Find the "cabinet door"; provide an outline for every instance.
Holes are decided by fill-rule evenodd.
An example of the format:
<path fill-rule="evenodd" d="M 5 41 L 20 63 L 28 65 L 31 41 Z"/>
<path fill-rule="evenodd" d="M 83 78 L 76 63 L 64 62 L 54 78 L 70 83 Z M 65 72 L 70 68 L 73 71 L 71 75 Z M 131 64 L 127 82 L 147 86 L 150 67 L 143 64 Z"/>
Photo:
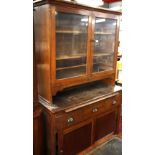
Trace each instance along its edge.
<path fill-rule="evenodd" d="M 96 119 L 95 132 L 95 141 L 115 131 L 116 127 L 116 111 L 114 111 L 110 113 L 103 116 L 99 117 Z"/>
<path fill-rule="evenodd" d="M 74 13 L 70 13 L 68 9 L 68 13 L 66 10 L 65 12 L 61 11 L 57 11 L 56 14 L 55 18 L 56 22 L 56 69 L 56 78 L 57 80 L 76 77 L 83 76 L 87 74 L 87 55 L 88 29 L 88 22 L 89 16 L 75 13 L 79 11 L 74 11 Z"/>
<path fill-rule="evenodd" d="M 63 155 L 75 155 L 80 152 L 86 148 L 91 145 L 91 135 L 92 127 L 92 123 L 88 123 L 84 125 L 83 125 L 80 127 L 74 129 L 66 133 L 64 133 L 63 138 Z"/>
<path fill-rule="evenodd" d="M 93 65 L 92 72 L 96 74 L 97 73 L 102 73 L 106 71 L 113 71 L 114 69 L 114 65 L 116 50 L 116 43 L 117 35 L 116 37 L 117 27 L 117 19 L 113 18 L 108 18 L 109 15 L 101 14 L 95 14 L 94 17 L 93 22 L 94 20 L 93 35 Z"/>

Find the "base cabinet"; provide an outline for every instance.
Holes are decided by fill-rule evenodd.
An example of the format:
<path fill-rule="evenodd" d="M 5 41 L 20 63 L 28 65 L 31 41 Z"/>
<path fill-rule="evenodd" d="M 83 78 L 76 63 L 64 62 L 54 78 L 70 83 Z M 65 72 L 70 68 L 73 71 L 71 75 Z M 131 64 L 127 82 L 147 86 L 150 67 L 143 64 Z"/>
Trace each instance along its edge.
<path fill-rule="evenodd" d="M 96 141 L 106 136 L 106 135 L 115 133 L 116 130 L 117 114 L 116 110 L 114 110 L 112 111 L 100 116 L 97 116 L 96 118 L 89 120 L 90 124 L 86 123 L 85 124 L 81 123 L 82 125 L 79 124 L 77 126 L 75 125 L 71 128 L 67 129 L 63 131 L 65 133 L 62 135 L 63 141 L 63 149 L 60 149 L 59 153 L 61 154 L 59 155 L 75 155 L 88 147 Z M 93 138 L 94 136 L 94 140 Z"/>
<path fill-rule="evenodd" d="M 46 114 L 47 119 L 49 123 L 46 126 L 48 130 L 47 134 L 52 136 L 47 136 L 48 146 L 48 155 L 75 155 L 86 149 L 86 148 L 90 146 L 98 140 L 107 136 L 108 135 L 117 134 L 117 130 L 119 122 L 119 113 L 121 105 L 121 100 L 120 98 L 121 96 L 118 92 L 117 94 L 102 100 L 75 110 L 67 112 L 65 112 L 65 110 L 58 113 L 53 113 L 46 110 L 44 111 Z"/>

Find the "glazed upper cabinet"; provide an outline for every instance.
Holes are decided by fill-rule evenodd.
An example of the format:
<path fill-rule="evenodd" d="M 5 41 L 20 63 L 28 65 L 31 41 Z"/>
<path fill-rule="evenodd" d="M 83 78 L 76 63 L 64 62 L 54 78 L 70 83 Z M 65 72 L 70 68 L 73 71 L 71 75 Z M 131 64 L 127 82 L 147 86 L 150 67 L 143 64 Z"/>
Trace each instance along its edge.
<path fill-rule="evenodd" d="M 106 71 L 110 71 L 114 70 L 114 50 L 115 44 L 116 28 L 117 20 L 115 19 L 104 18 L 104 13 L 101 18 L 96 16 L 92 19 L 92 23 L 88 23 L 90 15 L 87 15 L 71 13 L 61 12 L 57 11 L 56 14 L 56 80 L 62 79 L 88 75 L 90 69 L 94 73 L 102 73 Z M 88 35 L 88 28 L 90 29 L 92 26 L 93 22 L 92 37 Z M 87 46 L 92 44 L 93 45 L 92 49 L 87 47 Z M 89 62 L 93 62 L 93 65 L 91 66 L 88 65 Z M 92 52 L 93 57 L 94 58 L 90 57 Z"/>
<path fill-rule="evenodd" d="M 118 41 L 119 23 L 119 17 L 120 13 L 112 11 L 108 11 L 101 9 L 95 9 L 87 7 L 81 6 L 77 6 L 73 4 L 67 4 L 63 6 L 62 2 L 53 2 L 53 4 L 48 4 L 40 6 L 36 6 L 34 14 L 35 32 L 35 40 L 37 60 L 37 68 L 39 88 L 39 95 L 49 102 L 53 101 L 52 100 L 52 96 L 56 95 L 58 92 L 70 87 L 98 80 L 104 80 L 105 78 L 109 78 L 114 79 L 115 75 L 116 61 Z"/>
<path fill-rule="evenodd" d="M 113 74 L 115 71 L 115 60 L 117 49 L 117 39 L 118 20 L 117 16 L 113 15 L 109 15 L 104 13 L 100 13 L 93 11 L 86 11 L 75 8 L 70 10 L 59 7 L 55 7 L 54 16 L 55 14 L 55 25 L 53 25 L 55 28 L 55 38 L 54 42 L 55 44 L 55 51 L 51 51 L 55 53 L 55 56 L 52 60 L 55 62 L 55 67 L 52 69 L 55 73 L 54 82 L 56 86 L 64 88 L 70 85 L 74 85 L 91 81 L 98 79 L 102 79 L 103 76 Z"/>

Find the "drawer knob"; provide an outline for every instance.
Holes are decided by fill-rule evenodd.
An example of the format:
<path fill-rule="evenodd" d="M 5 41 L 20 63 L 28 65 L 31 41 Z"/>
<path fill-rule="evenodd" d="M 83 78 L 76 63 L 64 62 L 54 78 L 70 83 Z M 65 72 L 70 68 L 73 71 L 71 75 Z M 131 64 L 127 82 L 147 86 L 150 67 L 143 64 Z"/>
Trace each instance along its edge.
<path fill-rule="evenodd" d="M 72 123 L 74 121 L 73 117 L 69 117 L 71 118 L 68 118 L 67 122 L 70 123 Z"/>
<path fill-rule="evenodd" d="M 63 150 L 61 148 L 60 153 L 63 153 Z"/>
<path fill-rule="evenodd" d="M 113 105 L 117 103 L 115 99 L 112 103 Z"/>
<path fill-rule="evenodd" d="M 91 111 L 93 111 L 93 113 L 99 111 L 97 110 L 99 109 L 95 108 Z"/>

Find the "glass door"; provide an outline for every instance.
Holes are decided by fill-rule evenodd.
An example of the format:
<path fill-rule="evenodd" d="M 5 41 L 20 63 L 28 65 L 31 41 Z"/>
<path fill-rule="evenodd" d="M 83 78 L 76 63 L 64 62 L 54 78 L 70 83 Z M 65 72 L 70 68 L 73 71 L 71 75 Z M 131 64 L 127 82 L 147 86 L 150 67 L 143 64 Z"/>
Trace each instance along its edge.
<path fill-rule="evenodd" d="M 84 75 L 86 75 L 87 71 L 86 72 L 87 56 L 87 50 L 88 30 L 88 16 L 79 14 L 60 12 L 56 12 L 56 78 L 57 80 L 67 78 L 76 77 Z"/>
<path fill-rule="evenodd" d="M 115 19 L 96 17 L 95 16 L 94 33 L 94 45 L 93 50 L 94 48 L 93 59 L 93 73 L 108 71 L 110 71 L 114 69 L 114 52 L 115 44 L 116 26 L 117 20 Z"/>

